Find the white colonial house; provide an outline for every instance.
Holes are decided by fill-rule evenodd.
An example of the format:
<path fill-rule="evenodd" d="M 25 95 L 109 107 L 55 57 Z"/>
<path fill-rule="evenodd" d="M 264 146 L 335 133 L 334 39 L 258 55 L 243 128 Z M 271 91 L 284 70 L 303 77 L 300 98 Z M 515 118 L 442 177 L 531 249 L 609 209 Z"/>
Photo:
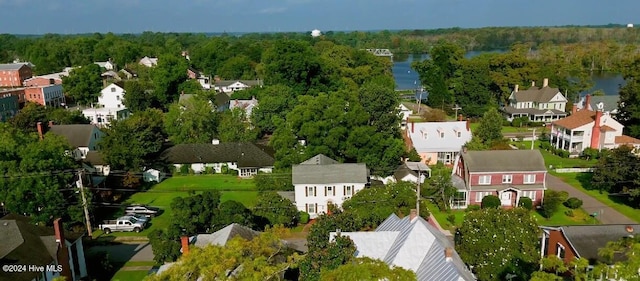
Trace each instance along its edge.
<path fill-rule="evenodd" d="M 123 83 L 118 82 L 116 83 L 111 83 L 106 87 L 102 89 L 98 98 L 98 106 L 106 108 L 125 108 L 124 104 L 123 104 L 125 92 Z"/>
<path fill-rule="evenodd" d="M 591 148 L 600 150 L 604 148 L 609 149 L 615 148 L 621 145 L 629 145 L 640 149 L 640 140 L 634 138 L 623 134 L 623 130 L 624 126 L 613 118 L 610 114 L 605 112 L 600 108 L 595 111 L 584 109 L 578 111 L 574 105 L 572 114 L 568 117 L 553 122 L 551 126 L 550 141 L 554 148 L 566 150 L 575 155 L 580 153 L 587 148 Z M 599 107 L 604 107 L 601 103 Z"/>
<path fill-rule="evenodd" d="M 244 111 L 245 112 L 247 117 L 250 117 L 254 108 L 258 106 L 258 100 L 254 98 L 253 96 L 251 100 L 230 100 L 229 103 L 229 109 L 232 110 L 236 108 L 238 108 Z"/>
<path fill-rule="evenodd" d="M 94 64 L 95 64 L 101 67 L 101 68 L 105 68 L 107 70 L 116 70 L 117 67 L 115 63 L 110 59 L 109 61 L 103 62 L 94 62 Z"/>
<path fill-rule="evenodd" d="M 404 138 L 408 143 L 407 145 L 416 149 L 421 158 L 422 162 L 431 165 L 440 162 L 447 165 L 451 165 L 460 151 L 463 145 L 471 140 L 472 134 L 469 125 L 469 120 L 465 121 L 437 122 L 425 122 L 417 123 L 411 122 L 407 131 L 408 138 Z"/>
<path fill-rule="evenodd" d="M 106 127 L 110 125 L 112 121 L 116 120 L 120 120 L 128 118 L 131 114 L 129 110 L 125 108 L 117 108 L 95 107 L 86 108 L 81 111 L 83 115 L 90 120 L 91 124 L 101 127 Z"/>
<path fill-rule="evenodd" d="M 234 91 L 238 91 L 258 86 L 259 87 L 263 86 L 263 80 L 219 80 L 215 82 L 214 89 L 219 92 L 222 92 L 230 94 L 234 92 Z"/>
<path fill-rule="evenodd" d="M 170 163 L 179 171 L 183 166 L 188 165 L 190 170 L 196 173 L 205 173 L 208 168 L 215 170 L 216 173 L 222 173 L 226 170 L 237 170 L 239 177 L 246 178 L 255 176 L 258 172 L 271 173 L 275 162 L 271 150 L 263 146 L 251 143 L 229 142 L 231 143 L 220 143 L 215 139 L 211 144 L 179 144 L 172 147 L 163 152 L 163 159 Z"/>
<path fill-rule="evenodd" d="M 87 157 L 88 152 L 99 150 L 98 144 L 104 135 L 104 134 L 99 128 L 94 125 L 88 124 L 55 125 L 50 124 L 49 133 L 59 135 L 65 137 L 73 149 L 72 155 L 77 160 L 83 159 Z"/>
<path fill-rule="evenodd" d="M 143 65 L 147 67 L 151 67 L 156 66 L 158 62 L 158 58 L 151 58 L 147 56 L 144 56 L 139 62 L 139 64 Z"/>
<path fill-rule="evenodd" d="M 311 218 L 315 218 L 320 214 L 328 212 L 328 204 L 333 204 L 340 208 L 342 203 L 369 184 L 369 171 L 365 163 L 340 163 L 324 155 L 320 154 L 292 167 L 292 182 L 294 186 L 295 198 L 295 204 L 299 210 L 309 213 Z"/>
<path fill-rule="evenodd" d="M 560 92 L 558 88 L 551 88 L 548 84 L 548 78 L 544 78 L 543 87 L 539 88 L 535 86 L 535 82 L 532 82 L 532 86 L 526 90 L 520 91 L 517 84 L 509 97 L 509 105 L 504 107 L 503 110 L 506 115 L 507 120 L 511 121 L 515 118 L 522 117 L 528 117 L 531 122 L 545 122 L 557 120 L 567 116 L 567 113 L 565 112 L 567 100 L 565 96 Z"/>

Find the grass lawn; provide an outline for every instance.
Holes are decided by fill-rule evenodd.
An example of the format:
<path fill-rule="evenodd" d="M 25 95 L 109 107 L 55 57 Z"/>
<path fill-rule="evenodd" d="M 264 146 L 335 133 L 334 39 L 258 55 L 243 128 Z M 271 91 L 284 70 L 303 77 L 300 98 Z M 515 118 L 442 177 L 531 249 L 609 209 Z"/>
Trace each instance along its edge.
<path fill-rule="evenodd" d="M 527 133 L 531 135 L 533 132 L 528 130 L 534 128 L 536 129 L 536 133 L 542 132 L 542 131 L 544 127 L 518 127 L 506 126 L 502 126 L 502 132 L 503 134 L 508 133 Z M 477 123 L 471 123 L 470 126 L 471 131 L 474 132 L 477 127 L 478 127 L 480 123 L 476 122 Z"/>
<path fill-rule="evenodd" d="M 589 195 L 604 204 L 616 210 L 631 219 L 637 222 L 640 222 L 640 212 L 637 210 L 625 204 L 625 199 L 617 196 L 611 196 L 606 192 L 602 192 L 598 190 L 588 190 L 584 187 L 589 187 L 591 183 L 592 173 L 559 173 L 551 172 L 551 173 L 577 189 Z"/>
<path fill-rule="evenodd" d="M 252 179 L 244 179 L 240 180 L 233 176 L 227 175 L 194 175 L 192 176 L 176 176 L 168 179 L 154 186 L 150 189 L 146 191 L 134 194 L 127 200 L 125 204 L 143 204 L 158 207 L 162 210 L 161 214 L 151 219 L 147 228 L 140 233 L 130 232 L 118 232 L 103 236 L 146 236 L 155 229 L 166 229 L 171 223 L 171 215 L 172 211 L 170 205 L 173 199 L 177 197 L 185 197 L 189 196 L 188 190 L 198 193 L 208 190 L 222 190 L 221 202 L 235 200 L 250 208 L 254 206 L 257 202 L 258 191 L 255 191 L 254 183 Z M 98 229 L 94 234 L 96 237 L 104 233 Z"/>
<path fill-rule="evenodd" d="M 559 211 L 552 216 L 552 217 L 548 219 L 542 216 L 540 212 L 536 211 L 532 211 L 533 216 L 539 225 L 549 226 L 570 225 L 599 224 L 598 220 L 592 217 L 583 210 L 579 209 L 572 210 L 574 216 L 568 216 L 564 213 L 571 209 L 561 204 Z"/>
<path fill-rule="evenodd" d="M 426 205 L 431 214 L 434 216 L 442 228 L 448 230 L 453 231 L 456 226 L 462 225 L 463 220 L 466 213 L 464 210 L 451 210 L 448 212 L 444 212 L 439 209 L 433 202 L 428 202 Z M 455 225 L 452 225 L 447 219 L 452 213 L 455 217 Z"/>
<path fill-rule="evenodd" d="M 559 156 L 553 154 L 545 150 L 539 149 L 540 145 L 540 141 L 534 141 L 534 149 L 540 150 L 544 160 L 547 167 L 551 166 L 555 169 L 556 168 L 563 168 L 586 167 L 591 167 L 596 164 L 597 160 L 586 160 L 579 158 L 563 158 Z M 516 141 L 511 143 L 515 145 L 520 149 L 531 149 L 531 141 Z"/>
<path fill-rule="evenodd" d="M 121 271 L 123 270 L 119 271 L 113 276 L 111 280 L 114 281 L 139 281 L 143 280 L 148 274 L 150 272 L 146 270 L 142 271 Z"/>

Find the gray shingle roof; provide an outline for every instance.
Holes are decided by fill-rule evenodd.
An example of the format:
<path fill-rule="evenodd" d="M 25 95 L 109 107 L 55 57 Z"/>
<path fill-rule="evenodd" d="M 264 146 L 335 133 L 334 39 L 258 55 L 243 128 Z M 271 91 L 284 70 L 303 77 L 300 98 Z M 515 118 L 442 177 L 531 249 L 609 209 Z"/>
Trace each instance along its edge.
<path fill-rule="evenodd" d="M 534 102 L 545 103 L 550 101 L 554 96 L 560 92 L 558 88 L 544 87 L 540 89 L 534 86 L 526 90 L 515 92 L 513 93 L 515 98 L 517 102 L 530 102 L 528 101 Z"/>
<path fill-rule="evenodd" d="M 318 184 L 341 183 L 368 183 L 369 171 L 365 163 L 336 163 L 338 162 L 321 154 L 292 167 L 292 184 Z"/>
<path fill-rule="evenodd" d="M 50 132 L 55 134 L 60 135 L 66 138 L 71 146 L 75 148 L 78 147 L 88 147 L 90 143 L 92 133 L 94 128 L 96 128 L 95 125 L 85 124 L 72 124 L 70 125 L 55 125 L 50 128 Z"/>
<path fill-rule="evenodd" d="M 596 110 L 598 103 L 603 103 L 603 112 L 610 112 L 614 110 L 618 109 L 618 103 L 620 99 L 620 95 L 606 95 L 602 96 L 590 96 L 590 106 L 591 106 L 590 110 Z M 584 103 L 586 103 L 586 98 L 582 96 L 581 102 L 578 106 L 579 110 L 580 109 L 584 108 Z"/>
<path fill-rule="evenodd" d="M 539 150 L 491 150 L 489 151 L 469 151 L 461 154 L 466 170 L 470 172 L 493 172 L 546 171 L 544 160 Z"/>
<path fill-rule="evenodd" d="M 104 165 L 108 164 L 104 160 L 100 152 L 98 151 L 88 151 L 84 160 L 83 161 L 92 165 Z"/>
<path fill-rule="evenodd" d="M 12 63 L 10 64 L 0 64 L 0 70 L 18 70 L 24 66 L 28 66 L 27 63 Z"/>
<path fill-rule="evenodd" d="M 210 234 L 199 234 L 194 237 L 193 242 L 195 246 L 202 248 L 208 245 L 213 245 L 224 246 L 230 240 L 237 236 L 239 236 L 246 240 L 251 240 L 255 237 L 260 233 L 249 228 L 236 223 L 234 223 L 229 225 L 222 229 Z"/>
<path fill-rule="evenodd" d="M 608 242 L 619 240 L 630 235 L 640 235 L 640 224 L 632 224 L 634 225 L 583 225 L 571 226 L 549 227 L 542 227 L 545 228 L 560 230 L 561 231 L 580 257 L 593 261 L 599 259 L 598 252 L 599 249 L 605 247 Z M 627 232 L 626 227 L 631 226 L 633 230 L 631 233 Z"/>
<path fill-rule="evenodd" d="M 210 144 L 178 144 L 166 150 L 162 154 L 164 159 L 173 164 L 213 163 L 237 162 L 238 166 L 242 168 L 257 167 L 269 167 L 273 166 L 275 161 L 272 155 L 270 155 L 268 150 L 251 143 L 243 143 L 234 142 L 230 143 Z"/>
<path fill-rule="evenodd" d="M 417 280 L 460 281 L 477 280 L 454 250 L 450 261 L 445 258 L 445 248 L 454 248 L 448 238 L 422 218 L 418 217 L 411 221 L 408 216 L 401 219 L 392 213 L 374 232 L 343 232 L 342 235 L 348 236 L 354 241 L 359 254 L 371 253 L 378 256 L 388 264 L 402 267 L 414 271 L 417 276 Z M 380 239 L 378 239 L 375 234 L 379 234 Z"/>

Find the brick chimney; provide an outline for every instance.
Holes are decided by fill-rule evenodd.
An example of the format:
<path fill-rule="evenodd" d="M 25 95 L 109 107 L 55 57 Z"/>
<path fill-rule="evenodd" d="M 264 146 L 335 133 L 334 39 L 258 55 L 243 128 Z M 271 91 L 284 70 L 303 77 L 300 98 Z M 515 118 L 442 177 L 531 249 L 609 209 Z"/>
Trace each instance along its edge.
<path fill-rule="evenodd" d="M 466 122 L 466 127 L 467 131 L 470 131 L 470 121 L 467 117 Z"/>
<path fill-rule="evenodd" d="M 458 121 L 463 121 L 463 116 L 464 115 L 460 114 L 458 116 Z"/>
<path fill-rule="evenodd" d="M 594 123 L 591 134 L 591 142 L 590 147 L 594 149 L 600 149 L 600 133 L 601 135 L 600 128 L 600 123 L 602 115 L 602 111 L 597 110 L 596 113 Z"/>
<path fill-rule="evenodd" d="M 452 261 L 453 257 L 453 248 L 449 247 L 446 247 L 444 251 L 445 256 L 445 260 L 448 262 Z"/>
<path fill-rule="evenodd" d="M 411 209 L 410 212 L 410 221 L 413 221 L 418 215 L 417 209 Z"/>
<path fill-rule="evenodd" d="M 543 87 L 548 87 L 549 78 L 548 80 L 548 78 L 544 78 L 543 82 L 543 86 L 541 87 L 545 88 Z"/>
<path fill-rule="evenodd" d="M 64 234 L 64 230 L 61 218 L 55 219 L 53 224 L 54 228 L 54 233 L 57 245 L 57 263 L 62 266 L 61 276 L 64 276 L 68 280 L 73 280 L 73 275 L 72 277 L 69 261 L 69 254 Z"/>
<path fill-rule="evenodd" d="M 189 253 L 189 237 L 187 236 L 181 236 L 181 238 L 182 252 L 183 256 L 187 256 Z"/>
<path fill-rule="evenodd" d="M 585 100 L 585 104 L 583 106 L 583 110 L 594 110 L 593 108 L 589 108 L 592 106 L 590 106 L 591 102 L 591 95 L 589 94 L 587 94 Z"/>
<path fill-rule="evenodd" d="M 41 140 L 43 140 L 43 131 L 42 122 L 37 122 L 37 129 L 40 141 Z"/>
<path fill-rule="evenodd" d="M 411 123 L 411 133 L 414 133 L 414 128 L 415 126 L 413 120 Z"/>
<path fill-rule="evenodd" d="M 519 88 L 519 86 L 517 83 L 514 87 L 514 92 L 518 92 Z"/>
<path fill-rule="evenodd" d="M 575 114 L 578 110 L 577 108 L 577 104 L 575 102 L 572 107 L 572 109 L 571 114 Z"/>

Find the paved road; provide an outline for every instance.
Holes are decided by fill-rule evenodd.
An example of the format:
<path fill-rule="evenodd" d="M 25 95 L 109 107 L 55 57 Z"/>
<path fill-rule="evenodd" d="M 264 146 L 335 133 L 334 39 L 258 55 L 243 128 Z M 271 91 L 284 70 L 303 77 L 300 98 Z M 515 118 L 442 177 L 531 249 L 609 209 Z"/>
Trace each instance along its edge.
<path fill-rule="evenodd" d="M 597 218 L 602 224 L 635 224 L 637 223 L 612 208 L 607 206 L 599 201 L 566 183 L 553 175 L 547 174 L 547 188 L 559 191 L 567 191 L 570 197 L 577 197 L 583 201 L 583 209 L 590 214 L 598 213 Z"/>
<path fill-rule="evenodd" d="M 147 243 L 128 243 L 124 244 L 120 244 L 101 246 L 97 246 L 91 247 L 88 251 L 88 253 L 91 253 L 103 251 L 109 253 L 110 260 L 118 262 L 137 261 L 153 261 L 154 256 L 152 250 L 151 245 Z"/>

